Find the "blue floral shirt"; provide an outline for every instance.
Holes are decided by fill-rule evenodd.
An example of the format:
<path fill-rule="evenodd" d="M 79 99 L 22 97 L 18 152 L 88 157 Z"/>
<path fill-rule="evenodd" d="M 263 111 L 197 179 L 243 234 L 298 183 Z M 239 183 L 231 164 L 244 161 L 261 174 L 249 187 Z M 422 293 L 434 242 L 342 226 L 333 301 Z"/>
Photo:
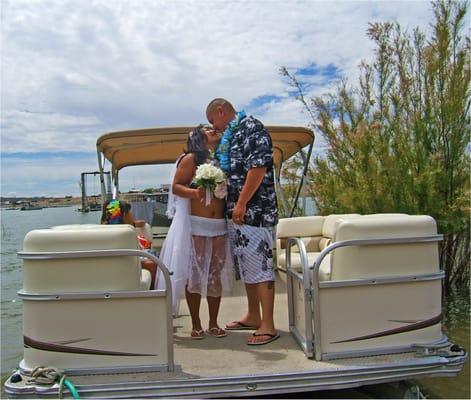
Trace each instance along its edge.
<path fill-rule="evenodd" d="M 253 168 L 263 167 L 267 168 L 265 176 L 258 189 L 247 204 L 247 208 L 245 216 L 245 224 L 260 227 L 272 227 L 276 225 L 278 221 L 278 210 L 274 182 L 273 153 L 271 137 L 262 123 L 251 116 L 242 119 L 236 129 L 231 143 L 230 156 L 230 170 L 228 176 L 228 190 L 226 214 L 228 219 L 232 219 L 232 213 L 240 193 L 244 185 L 248 171 Z"/>

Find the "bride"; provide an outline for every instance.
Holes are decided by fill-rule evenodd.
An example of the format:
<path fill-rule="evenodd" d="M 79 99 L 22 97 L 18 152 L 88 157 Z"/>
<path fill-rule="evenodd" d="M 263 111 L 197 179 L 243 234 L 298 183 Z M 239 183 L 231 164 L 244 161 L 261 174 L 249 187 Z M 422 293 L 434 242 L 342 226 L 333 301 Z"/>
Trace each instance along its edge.
<path fill-rule="evenodd" d="M 175 175 L 169 197 L 167 215 L 173 219 L 159 257 L 172 273 L 173 309 L 174 316 L 178 315 L 180 299 L 185 295 L 192 321 L 192 330 L 190 335 L 191 339 L 203 339 L 206 334 L 216 337 L 226 337 L 226 332 L 219 327 L 217 320 L 222 294 L 228 293 L 232 285 L 232 258 L 229 253 L 226 220 L 224 216 L 225 200 L 212 195 L 208 197 L 205 189 L 193 187 L 192 183 L 197 167 L 206 163 L 218 166 L 214 153 L 219 141 L 219 135 L 207 126 L 200 125 L 188 134 L 187 151 L 177 159 Z M 209 326 L 205 333 L 200 320 L 199 311 L 202 296 L 207 298 L 209 314 Z M 157 282 L 157 288 L 163 287 L 163 282 Z"/>

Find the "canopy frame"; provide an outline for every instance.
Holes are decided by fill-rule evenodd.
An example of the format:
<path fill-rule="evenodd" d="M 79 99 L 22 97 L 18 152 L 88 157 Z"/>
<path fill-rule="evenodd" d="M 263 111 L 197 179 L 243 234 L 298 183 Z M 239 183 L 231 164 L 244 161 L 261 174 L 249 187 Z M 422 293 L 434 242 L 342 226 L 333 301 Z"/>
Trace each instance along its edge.
<path fill-rule="evenodd" d="M 96 145 L 102 195 L 103 202 L 107 199 L 104 175 L 104 167 L 107 160 L 111 165 L 112 195 L 115 199 L 119 192 L 119 173 L 121 169 L 131 166 L 167 164 L 173 163 L 185 148 L 188 134 L 193 128 L 189 127 L 166 127 L 112 132 L 105 134 L 98 138 Z M 314 143 L 314 132 L 306 127 L 288 126 L 266 126 L 272 139 L 273 146 L 275 177 L 275 185 L 284 209 L 289 211 L 289 217 L 293 216 L 303 187 L 305 183 Z M 302 172 L 293 202 L 289 206 L 286 194 L 281 184 L 281 170 L 284 162 L 299 152 L 303 161 Z M 308 147 L 306 155 L 303 151 L 304 147 Z M 303 213 L 305 213 L 305 207 L 303 203 Z"/>

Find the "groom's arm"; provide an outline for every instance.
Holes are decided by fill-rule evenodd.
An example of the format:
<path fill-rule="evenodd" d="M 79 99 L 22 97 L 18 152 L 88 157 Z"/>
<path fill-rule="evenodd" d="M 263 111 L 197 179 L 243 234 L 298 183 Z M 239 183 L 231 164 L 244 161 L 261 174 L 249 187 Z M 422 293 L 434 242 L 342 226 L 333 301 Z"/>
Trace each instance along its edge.
<path fill-rule="evenodd" d="M 248 171 L 244 185 L 240 193 L 239 197 L 235 206 L 232 213 L 232 221 L 236 224 L 243 224 L 246 211 L 247 204 L 258 189 L 264 178 L 267 170 L 267 168 L 263 167 L 253 168 Z"/>

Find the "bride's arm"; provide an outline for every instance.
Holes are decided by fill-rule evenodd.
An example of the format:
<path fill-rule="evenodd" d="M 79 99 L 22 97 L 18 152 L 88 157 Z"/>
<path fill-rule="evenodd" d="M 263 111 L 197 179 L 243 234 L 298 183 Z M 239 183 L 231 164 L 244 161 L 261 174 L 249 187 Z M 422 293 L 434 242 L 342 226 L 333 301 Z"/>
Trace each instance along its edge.
<path fill-rule="evenodd" d="M 203 195 L 203 191 L 200 187 L 195 189 L 188 187 L 190 184 L 194 176 L 196 168 L 193 154 L 189 153 L 183 157 L 178 165 L 174 178 L 172 185 L 172 190 L 175 195 L 182 197 L 193 199 L 201 199 Z"/>

